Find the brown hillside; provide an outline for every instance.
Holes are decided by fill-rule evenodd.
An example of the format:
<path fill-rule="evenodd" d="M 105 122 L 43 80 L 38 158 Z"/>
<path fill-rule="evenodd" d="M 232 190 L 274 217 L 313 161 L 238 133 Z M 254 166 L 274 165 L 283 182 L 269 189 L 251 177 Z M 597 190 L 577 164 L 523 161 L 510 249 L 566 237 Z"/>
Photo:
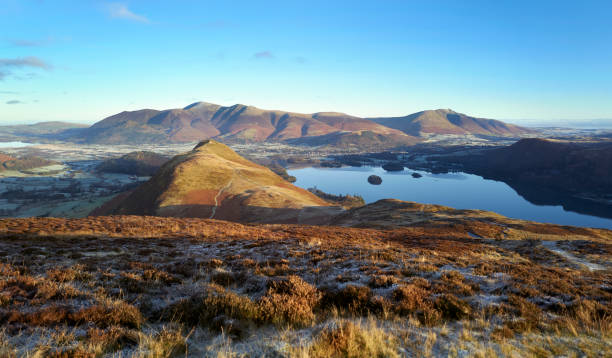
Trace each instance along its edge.
<path fill-rule="evenodd" d="M 473 117 L 447 109 L 440 109 L 436 110 L 429 110 L 416 113 L 403 117 L 379 118 L 372 118 L 371 120 L 382 125 L 399 130 L 407 134 L 415 136 L 420 136 L 427 133 L 436 134 L 475 134 L 501 136 L 508 136 L 524 134 L 533 132 L 532 130 L 496 120 L 479 118 Z"/>
<path fill-rule="evenodd" d="M 28 155 L 17 158 L 1 153 L 0 154 L 0 172 L 6 170 L 10 170 L 19 171 L 32 169 L 51 165 L 59 163 L 31 155 Z"/>
<path fill-rule="evenodd" d="M 246 160 L 223 144 L 211 140 L 202 142 L 190 152 L 177 156 L 161 167 L 157 174 L 122 200 L 116 200 L 113 206 L 110 202 L 105 210 L 97 210 L 94 214 L 128 214 L 212 218 L 248 222 L 320 222 L 329 216 L 329 212 L 336 212 L 340 209 L 329 206 L 326 202 L 307 191 L 294 186 L 275 174 L 269 169 Z"/>
<path fill-rule="evenodd" d="M 403 142 L 416 142 L 417 140 L 396 129 L 390 128 L 366 119 L 356 117 L 341 113 L 325 112 L 310 114 L 305 114 L 273 110 L 266 110 L 239 104 L 226 107 L 204 102 L 198 102 L 181 109 L 173 109 L 161 111 L 147 109 L 129 112 L 123 112 L 104 119 L 89 128 L 65 133 L 62 138 L 80 142 L 114 144 L 131 143 L 192 142 L 205 138 L 216 138 L 228 141 L 249 142 L 274 141 L 283 141 L 300 138 L 315 138 L 336 133 L 368 131 L 380 136 L 404 138 Z"/>
<path fill-rule="evenodd" d="M 9 155 L 2 153 L 0 153 L 0 163 L 4 163 L 16 159 Z"/>

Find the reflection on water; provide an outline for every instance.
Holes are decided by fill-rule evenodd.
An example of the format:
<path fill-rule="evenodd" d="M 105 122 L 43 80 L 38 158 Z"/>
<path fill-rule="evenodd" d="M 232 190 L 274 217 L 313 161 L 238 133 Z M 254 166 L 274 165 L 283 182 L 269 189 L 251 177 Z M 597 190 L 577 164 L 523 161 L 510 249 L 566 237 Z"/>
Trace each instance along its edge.
<path fill-rule="evenodd" d="M 386 198 L 393 198 L 403 200 L 443 205 L 461 209 L 477 209 L 493 211 L 509 217 L 549 223 L 590 227 L 612 228 L 612 207 L 565 197 L 538 189 L 527 190 L 518 186 L 514 189 L 506 183 L 484 179 L 479 176 L 463 173 L 433 174 L 421 171 L 415 171 L 424 176 L 420 178 L 412 178 L 413 169 L 400 172 L 386 172 L 382 168 L 366 167 L 355 168 L 346 167 L 344 168 L 308 168 L 289 170 L 289 174 L 297 178 L 296 185 L 304 188 L 315 187 L 332 194 L 359 194 L 369 203 Z M 380 185 L 372 185 L 367 182 L 367 177 L 373 174 L 380 176 L 384 182 Z M 544 196 L 538 197 L 539 193 Z"/>

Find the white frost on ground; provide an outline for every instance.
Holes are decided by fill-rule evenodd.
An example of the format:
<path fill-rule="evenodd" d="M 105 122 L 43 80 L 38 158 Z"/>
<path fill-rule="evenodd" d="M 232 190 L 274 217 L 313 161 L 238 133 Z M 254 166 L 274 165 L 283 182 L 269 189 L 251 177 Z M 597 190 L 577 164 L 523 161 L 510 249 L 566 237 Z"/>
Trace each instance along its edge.
<path fill-rule="evenodd" d="M 558 255 L 563 257 L 572 263 L 579 266 L 583 266 L 587 268 L 591 271 L 605 270 L 606 268 L 601 265 L 594 263 L 588 261 L 580 258 L 558 247 L 557 241 L 542 241 L 540 244 L 548 250 Z"/>

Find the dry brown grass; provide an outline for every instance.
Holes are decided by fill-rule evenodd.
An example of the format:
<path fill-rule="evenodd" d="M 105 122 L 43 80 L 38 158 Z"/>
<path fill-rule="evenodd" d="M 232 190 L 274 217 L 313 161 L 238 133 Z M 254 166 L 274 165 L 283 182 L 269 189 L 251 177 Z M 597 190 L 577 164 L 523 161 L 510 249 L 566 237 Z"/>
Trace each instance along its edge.
<path fill-rule="evenodd" d="M 285 279 L 269 281 L 266 294 L 259 301 L 263 320 L 277 324 L 282 324 L 307 325 L 313 323 L 315 317 L 313 310 L 321 298 L 321 293 L 314 287 L 306 282 L 298 276 L 291 275 Z"/>
<path fill-rule="evenodd" d="M 399 357 L 397 348 L 398 344 L 397 340 L 380 329 L 372 320 L 365 324 L 348 321 L 340 321 L 337 326 L 325 329 L 318 334 L 313 343 L 307 350 L 307 356 L 312 357 L 326 357 L 337 358 L 344 357 L 348 358 L 385 357 Z"/>
<path fill-rule="evenodd" d="M 138 352 L 139 356 L 169 356 L 201 344 L 185 340 L 192 328 L 199 332 L 198 339 L 211 339 L 218 333 L 230 341 L 228 351 L 235 355 L 254 353 L 240 348 L 263 331 L 275 338 L 265 352 L 278 355 L 279 340 L 294 346 L 302 344 L 301 356 L 348 353 L 345 337 L 351 347 L 365 344 L 358 329 L 345 334 L 335 329 L 368 316 L 389 338 L 416 355 L 453 354 L 444 347 L 456 345 L 476 356 L 491 353 L 490 347 L 478 344 L 490 338 L 500 355 L 509 355 L 512 350 L 529 355 L 534 345 L 550 352 L 557 344 L 573 353 L 584 347 L 604 347 L 611 335 L 612 293 L 608 288 L 612 278 L 610 270 L 587 271 L 550 252 L 537 240 L 494 240 L 466 239 L 442 226 L 385 230 L 280 225 L 252 226 L 207 220 L 120 217 L 74 220 L 54 219 L 0 220 L 0 252 L 6 253 L 0 263 L 0 324 L 6 328 L 6 341 L 0 344 L 7 352 L 24 347 L 20 335 L 53 337 L 61 332 L 69 332 L 38 345 L 42 355 L 79 356 Z M 558 244 L 575 255 L 596 255 L 605 267 L 606 246 L 599 241 Z M 552 342 L 520 346 L 522 337 L 549 337 Z M 159 326 L 177 327 L 162 335 Z M 279 332 L 306 338 L 284 337 Z"/>
<path fill-rule="evenodd" d="M 430 294 L 428 291 L 414 284 L 410 284 L 408 285 L 399 287 L 393 291 L 392 296 L 395 303 L 394 308 L 400 315 L 405 315 L 419 310 L 424 308 L 429 304 L 428 301 Z"/>
<path fill-rule="evenodd" d="M 440 296 L 435 299 L 434 304 L 435 309 L 439 311 L 444 319 L 455 320 L 464 318 L 469 317 L 472 312 L 472 308 L 468 303 L 453 295 L 447 293 Z"/>

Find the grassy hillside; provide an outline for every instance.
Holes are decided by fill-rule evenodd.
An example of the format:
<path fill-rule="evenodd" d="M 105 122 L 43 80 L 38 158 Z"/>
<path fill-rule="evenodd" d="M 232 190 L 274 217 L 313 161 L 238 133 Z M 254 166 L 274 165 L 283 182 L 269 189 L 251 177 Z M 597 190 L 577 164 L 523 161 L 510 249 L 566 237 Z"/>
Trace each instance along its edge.
<path fill-rule="evenodd" d="M 189 217 L 210 217 L 241 221 L 294 222 L 314 216 L 328 216 L 324 213 L 329 204 L 307 191 L 292 185 L 269 169 L 246 160 L 223 144 L 211 140 L 202 142 L 190 152 L 177 156 L 162 166 L 150 180 L 118 202 L 113 209 L 95 213 L 138 214 Z M 303 211 L 306 207 L 315 210 L 306 215 Z M 317 207 L 321 212 L 317 214 Z"/>

